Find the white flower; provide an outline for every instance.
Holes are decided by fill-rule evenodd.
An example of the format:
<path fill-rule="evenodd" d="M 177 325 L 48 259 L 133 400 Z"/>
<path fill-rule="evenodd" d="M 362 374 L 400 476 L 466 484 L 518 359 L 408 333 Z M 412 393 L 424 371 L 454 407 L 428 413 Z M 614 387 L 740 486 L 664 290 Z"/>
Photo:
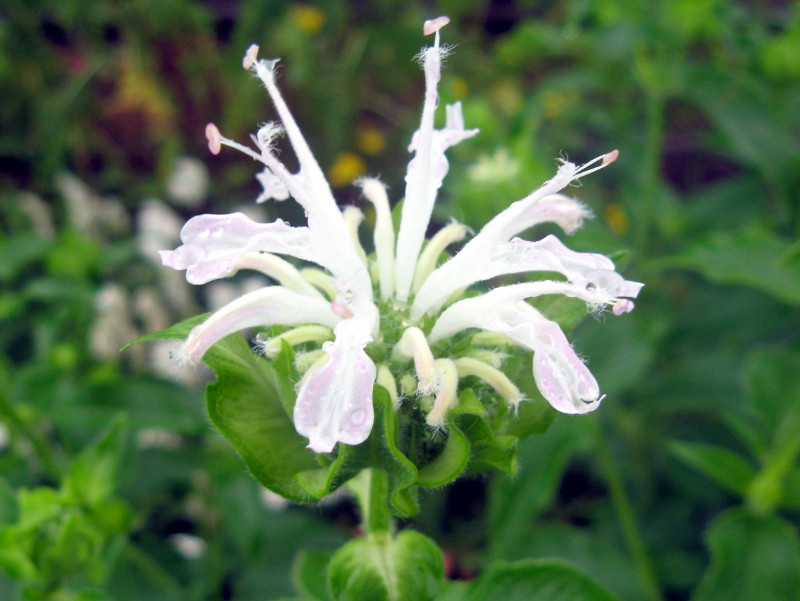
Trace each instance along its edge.
<path fill-rule="evenodd" d="M 463 356 L 451 356 L 444 340 L 473 327 L 487 333 L 473 335 L 473 345 L 512 342 L 533 350 L 533 375 L 542 394 L 559 412 L 584 413 L 595 409 L 602 399 L 596 380 L 570 346 L 559 326 L 534 309 L 525 299 L 552 294 L 583 299 L 595 312 L 611 306 L 615 315 L 630 311 L 642 284 L 623 279 L 604 255 L 570 251 L 554 235 L 535 242 L 514 237 L 537 223 L 553 222 L 571 234 L 590 213 L 577 201 L 559 193 L 572 182 L 615 161 L 616 150 L 579 167 L 564 160 L 552 180 L 498 214 L 452 258 L 436 269 L 441 252 L 467 235 L 467 228 L 453 222 L 425 244 L 425 235 L 438 191 L 448 170 L 445 150 L 479 132 L 465 129 L 460 103 L 446 106 L 446 126 L 438 131 L 434 126 L 442 61 L 448 50 L 440 46 L 439 31 L 449 20 L 444 17 L 425 22 L 424 34 L 435 34 L 434 45 L 419 53 L 427 84 L 420 126 L 411 139 L 404 203 L 396 242 L 386 187 L 374 177 L 359 180 L 365 198 L 375 206 L 374 254 L 367 256 L 358 241 L 357 229 L 363 215 L 353 207 L 341 210 L 275 83 L 276 60 L 257 59 L 258 46 L 250 46 L 242 63 L 264 83 L 283 124 L 266 123 L 253 138 L 255 149 L 224 138 L 213 123 L 206 130 L 210 150 L 216 155 L 223 145 L 236 148 L 265 166 L 257 176 L 265 191 L 256 201 L 294 199 L 306 210 L 307 226 L 291 226 L 280 220 L 261 225 L 240 214 L 195 216 L 181 229 L 182 246 L 161 253 L 163 264 L 183 270 L 189 283 L 202 284 L 247 269 L 259 271 L 278 283 L 249 293 L 224 306 L 191 332 L 182 349 L 182 357 L 193 364 L 219 339 L 240 329 L 280 324 L 299 326 L 278 337 L 291 345 L 322 343 L 321 350 L 298 354 L 298 367 L 305 372 L 297 391 L 293 424 L 315 452 L 331 452 L 337 443 L 356 445 L 368 438 L 373 422 L 372 390 L 376 380 L 388 390 L 396 408 L 405 392 L 428 398 L 426 422 L 433 428 L 445 427 L 447 413 L 456 403 L 459 377 L 479 377 L 512 407 L 522 400 L 522 394 L 501 370 L 503 353 L 474 347 Z M 470 285 L 505 275 L 537 271 L 558 274 L 560 278 L 498 287 L 478 296 L 457 300 Z M 299 173 L 291 173 L 277 158 L 272 146 L 276 136 L 286 134 L 299 160 Z M 280 340 L 258 340 L 267 356 L 274 356 Z M 368 352 L 372 342 L 387 361 L 377 367 Z M 300 269 L 277 255 L 293 257 L 319 267 Z M 427 332 L 422 329 L 425 316 L 437 318 Z M 409 382 L 409 363 L 417 378 Z M 398 372 L 400 396 L 393 371 Z"/>

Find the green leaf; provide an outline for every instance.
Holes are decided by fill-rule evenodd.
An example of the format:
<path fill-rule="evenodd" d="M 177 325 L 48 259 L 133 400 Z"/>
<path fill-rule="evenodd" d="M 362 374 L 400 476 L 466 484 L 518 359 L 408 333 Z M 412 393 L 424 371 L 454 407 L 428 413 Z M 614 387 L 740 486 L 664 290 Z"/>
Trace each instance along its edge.
<path fill-rule="evenodd" d="M 666 267 L 683 267 L 696 270 L 713 282 L 753 287 L 774 296 L 777 300 L 794 305 L 800 304 L 800 263 L 797 259 L 798 246 L 764 229 L 751 228 L 736 232 L 715 232 L 704 239 L 685 248 L 678 254 L 662 261 Z"/>
<path fill-rule="evenodd" d="M 711 565 L 691 601 L 790 601 L 800 599 L 800 544 L 795 528 L 787 522 L 775 516 L 756 516 L 742 506 L 727 511 L 717 517 L 708 529 L 705 539 L 712 556 Z"/>
<path fill-rule="evenodd" d="M 158 332 L 147 334 L 130 341 L 121 348 L 121 352 L 133 345 L 140 343 L 154 340 L 175 339 L 185 339 L 194 327 L 200 324 L 209 317 L 212 313 L 204 313 L 184 320 Z"/>
<path fill-rule="evenodd" d="M 531 438 L 520 442 L 518 453 L 520 470 L 513 479 L 497 474 L 491 483 L 489 501 L 490 541 L 490 555 L 498 559 L 518 557 L 517 550 L 519 545 L 523 545 L 526 533 L 533 519 L 548 507 L 552 501 L 568 462 L 576 453 L 588 450 L 591 446 L 593 438 L 589 423 L 584 418 L 560 417 L 545 435 Z"/>
<path fill-rule="evenodd" d="M 304 550 L 297 554 L 292 570 L 292 579 L 297 590 L 308 597 L 318 601 L 332 601 L 328 590 L 327 577 L 327 567 L 333 554 L 332 552 Z"/>
<path fill-rule="evenodd" d="M 85 449 L 72 463 L 63 484 L 64 489 L 70 497 L 91 508 L 98 508 L 109 500 L 116 486 L 118 473 L 127 432 L 127 417 L 123 413 L 115 418 L 93 444 Z"/>
<path fill-rule="evenodd" d="M 239 333 L 224 338 L 206 353 L 204 360 L 216 373 L 217 380 L 208 386 L 206 392 L 207 409 L 212 423 L 234 446 L 255 478 L 264 486 L 289 499 L 300 502 L 315 502 L 319 497 L 311 494 L 295 480 L 295 475 L 320 467 L 316 454 L 306 448 L 306 440 L 298 435 L 290 418 L 286 413 L 280 399 L 280 389 L 286 385 L 277 381 L 279 377 L 268 361 L 252 352 L 244 338 Z"/>
<path fill-rule="evenodd" d="M 557 414 L 550 404 L 541 397 L 527 399 L 520 403 L 516 411 L 510 411 L 505 414 L 500 433 L 523 438 L 535 434 L 542 434 L 547 431 Z"/>
<path fill-rule="evenodd" d="M 702 473 L 726 490 L 742 497 L 745 496 L 756 474 L 755 468 L 744 458 L 733 450 L 711 444 L 683 442 L 672 442 L 670 448 L 673 454 L 686 464 Z"/>
<path fill-rule="evenodd" d="M 516 472 L 516 452 L 517 436 L 496 436 L 488 420 L 483 407 L 471 389 L 466 389 L 461 392 L 458 405 L 450 411 L 447 417 L 448 423 L 448 439 L 441 453 L 419 470 L 419 482 L 422 486 L 433 487 L 443 486 L 453 481 L 466 470 L 473 472 L 482 472 L 497 468 L 512 474 Z"/>
<path fill-rule="evenodd" d="M 0 525 L 13 522 L 17 519 L 18 513 L 18 509 L 16 497 L 14 490 L 5 478 L 0 477 Z"/>
<path fill-rule="evenodd" d="M 426 536 L 410 530 L 404 530 L 396 536 L 371 537 L 351 541 L 335 553 L 329 565 L 329 587 L 335 601 L 420 601 L 431 600 L 437 595 L 444 577 L 444 566 L 441 552 L 435 543 Z"/>
<path fill-rule="evenodd" d="M 776 446 L 780 446 L 786 441 L 795 437 L 800 420 L 800 355 L 781 349 L 759 349 L 749 354 L 745 368 L 744 382 L 747 406 L 767 429 L 770 441 Z"/>
<path fill-rule="evenodd" d="M 43 258 L 54 243 L 34 234 L 18 234 L 0 241 L 0 253 L 4 257 L 0 265 L 0 281 L 7 282 L 11 280 L 32 262 Z"/>
<path fill-rule="evenodd" d="M 566 563 L 552 560 L 526 560 L 518 562 L 494 564 L 471 586 L 463 599 L 468 601 L 615 601 L 613 596 L 583 573 Z"/>

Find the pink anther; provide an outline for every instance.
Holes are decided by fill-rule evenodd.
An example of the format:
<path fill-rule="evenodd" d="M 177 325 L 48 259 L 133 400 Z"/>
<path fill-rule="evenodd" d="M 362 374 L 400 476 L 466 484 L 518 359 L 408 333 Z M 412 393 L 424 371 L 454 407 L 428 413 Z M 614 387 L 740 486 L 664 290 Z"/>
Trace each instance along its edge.
<path fill-rule="evenodd" d="M 221 150 L 221 143 L 222 137 L 216 125 L 212 123 L 208 123 L 205 130 L 205 134 L 208 141 L 208 146 L 211 153 L 215 155 L 219 154 Z"/>
<path fill-rule="evenodd" d="M 439 31 L 443 27 L 449 23 L 450 21 L 449 17 L 445 16 L 440 16 L 440 17 L 433 19 L 425 21 L 423 27 L 423 34 L 426 36 Z"/>
<path fill-rule="evenodd" d="M 253 65 L 256 62 L 259 49 L 259 46 L 256 44 L 252 44 L 247 50 L 242 62 L 244 70 L 249 70 Z"/>

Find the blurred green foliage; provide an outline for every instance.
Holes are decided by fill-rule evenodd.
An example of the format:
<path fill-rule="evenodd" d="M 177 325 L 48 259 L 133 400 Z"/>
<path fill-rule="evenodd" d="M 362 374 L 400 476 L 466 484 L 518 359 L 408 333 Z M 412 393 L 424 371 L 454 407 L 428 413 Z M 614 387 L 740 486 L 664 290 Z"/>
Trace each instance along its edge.
<path fill-rule="evenodd" d="M 282 56 L 281 86 L 343 203 L 361 201 L 348 180 L 364 171 L 382 176 L 395 200 L 402 192 L 409 137 L 416 127 L 424 82 L 412 58 L 422 44 L 420 23 L 438 13 L 452 17 L 444 38 L 458 45 L 443 73 L 442 101 L 462 100 L 467 127 L 480 127 L 481 135 L 455 148 L 437 212 L 440 224 L 453 217 L 475 228 L 549 177 L 562 152 L 577 163 L 619 147 L 619 161 L 575 191 L 598 216 L 568 242 L 572 248 L 620 254 L 628 277 L 647 283 L 633 313 L 604 323 L 585 319 L 572 336 L 608 396 L 598 414 L 585 418 L 557 417 L 547 433 L 520 444 L 516 477 L 463 478 L 447 489 L 420 494 L 421 511 L 411 524 L 444 547 L 446 575 L 456 580 L 480 576 L 473 587 L 454 580 L 442 588 L 439 598 L 533 598 L 531 591 L 566 578 L 583 597 L 634 600 L 800 599 L 800 546 L 797 532 L 800 503 L 800 355 L 800 6 L 797 2 L 732 0 L 559 0 L 396 2 L 294 4 L 276 0 L 190 2 L 186 0 L 6 0 L 0 10 L 0 344 L 0 599 L 264 599 L 297 593 L 320 599 L 329 593 L 318 577 L 331 552 L 349 539 L 357 521 L 350 501 L 342 497 L 314 510 L 297 506 L 269 509 L 235 451 L 208 424 L 200 390 L 157 374 L 136 352 L 98 354 L 96 325 L 105 314 L 97 295 L 112 283 L 132 300 L 158 289 L 168 323 L 198 312 L 201 296 L 176 301 L 160 268 L 142 253 L 135 228 L 147 198 L 165 198 L 177 158 L 197 155 L 209 167 L 212 185 L 196 206 L 171 205 L 182 216 L 250 203 L 259 193 L 252 165 L 231 153 L 210 161 L 201 131 L 213 119 L 229 137 L 241 140 L 270 114 L 266 96 L 237 65 L 247 45 L 259 42 L 262 56 Z M 153 328 L 143 312 L 127 320 L 115 304 L 103 327 L 116 347 Z M 65 172 L 85 183 L 89 218 L 75 208 L 75 185 Z M 599 584 L 573 576 L 574 565 Z M 291 208 L 272 209 L 292 220 Z"/>

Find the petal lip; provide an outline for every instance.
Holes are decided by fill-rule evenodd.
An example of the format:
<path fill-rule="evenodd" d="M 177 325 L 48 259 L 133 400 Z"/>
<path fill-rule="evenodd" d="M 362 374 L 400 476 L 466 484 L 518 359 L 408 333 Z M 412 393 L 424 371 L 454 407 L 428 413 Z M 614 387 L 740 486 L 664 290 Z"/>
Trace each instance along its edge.
<path fill-rule="evenodd" d="M 360 444 L 368 438 L 374 422 L 372 397 L 377 368 L 363 348 L 371 338 L 368 334 L 371 327 L 367 320 L 354 318 L 342 321 L 336 329 L 336 340 L 323 344 L 323 350 L 329 354 L 329 361 L 309 374 L 298 393 L 293 413 L 295 427 L 298 433 L 309 439 L 308 447 L 318 453 L 330 453 L 338 442 L 350 445 Z"/>

